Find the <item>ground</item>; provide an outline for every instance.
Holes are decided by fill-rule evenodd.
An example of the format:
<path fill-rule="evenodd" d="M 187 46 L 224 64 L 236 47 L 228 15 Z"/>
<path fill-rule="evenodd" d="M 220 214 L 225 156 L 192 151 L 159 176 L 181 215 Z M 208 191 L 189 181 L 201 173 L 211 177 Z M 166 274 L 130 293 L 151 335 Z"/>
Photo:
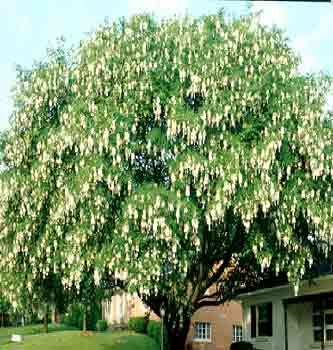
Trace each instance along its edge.
<path fill-rule="evenodd" d="M 23 344 L 15 343 L 8 343 L 2 346 L 1 350 L 53 350 L 134 350 L 158 350 L 158 346 L 152 339 L 147 336 L 139 334 L 135 334 L 130 332 L 117 332 L 113 333 L 109 332 L 99 333 L 94 333 L 90 336 L 83 336 L 81 331 L 60 331 L 47 334 L 38 334 L 25 336 Z"/>
<path fill-rule="evenodd" d="M 0 327 L 0 337 L 3 336 L 14 334 L 29 335 L 35 334 L 39 334 L 44 332 L 44 325 L 42 324 L 32 324 L 34 325 L 29 325 L 22 327 L 23 326 L 17 327 Z M 68 326 L 63 324 L 49 324 L 48 327 L 50 333 L 58 331 L 73 330 L 78 330 L 73 327 Z"/>
<path fill-rule="evenodd" d="M 8 343 L 12 334 L 16 334 L 23 335 L 23 336 L 30 335 L 39 334 L 44 332 L 44 328 L 43 324 L 33 324 L 35 325 L 30 325 L 22 327 L 10 327 L 0 328 L 0 345 L 7 343 Z M 58 324 L 49 324 L 49 332 L 52 333 L 57 331 L 74 330 L 75 330 L 75 328 L 64 325 Z"/>

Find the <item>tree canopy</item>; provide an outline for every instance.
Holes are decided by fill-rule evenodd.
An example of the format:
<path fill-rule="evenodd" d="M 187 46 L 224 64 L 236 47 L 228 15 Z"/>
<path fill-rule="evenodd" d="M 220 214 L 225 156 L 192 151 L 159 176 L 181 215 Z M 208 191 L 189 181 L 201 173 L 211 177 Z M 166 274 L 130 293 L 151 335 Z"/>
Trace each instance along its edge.
<path fill-rule="evenodd" d="M 12 299 L 20 288 L 33 290 L 34 282 L 46 280 L 49 275 L 57 275 L 65 288 L 79 289 L 86 271 L 93 269 L 95 284 L 107 276 L 131 292 L 136 292 L 158 313 L 158 305 L 165 305 L 167 328 L 176 328 L 197 309 L 208 304 L 206 290 L 214 284 L 218 289 L 212 296 L 219 303 L 225 280 L 231 280 L 233 272 L 247 271 L 255 261 L 264 270 L 269 267 L 278 273 L 282 270 L 295 285 L 312 261 L 315 250 L 330 252 L 333 227 L 332 183 L 333 169 L 332 129 L 324 109 L 331 78 L 324 75 L 301 75 L 297 70 L 299 59 L 290 48 L 283 32 L 257 24 L 253 16 L 230 20 L 220 14 L 197 19 L 179 18 L 157 21 L 149 16 L 140 16 L 103 25 L 80 44 L 68 59 L 53 54 L 48 61 L 32 69 L 16 87 L 16 107 L 5 150 L 6 170 L 1 174 L 0 191 L 0 255 L 0 282 Z"/>

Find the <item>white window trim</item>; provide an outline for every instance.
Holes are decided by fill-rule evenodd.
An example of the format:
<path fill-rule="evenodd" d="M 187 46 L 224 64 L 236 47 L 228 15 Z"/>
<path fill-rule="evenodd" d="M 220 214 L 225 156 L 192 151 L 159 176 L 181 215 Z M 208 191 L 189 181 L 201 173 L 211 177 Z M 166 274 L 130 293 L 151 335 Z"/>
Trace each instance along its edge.
<path fill-rule="evenodd" d="M 232 342 L 239 342 L 243 340 L 243 329 L 242 325 L 236 325 L 238 324 L 234 325 L 233 326 L 233 331 Z M 237 334 L 240 329 L 240 335 L 238 334 L 237 336 Z"/>
<path fill-rule="evenodd" d="M 253 306 L 255 306 L 256 316 L 256 337 L 250 339 L 255 339 L 261 341 L 259 340 L 265 341 L 268 339 L 272 338 L 272 336 L 267 336 L 259 335 L 259 306 L 266 304 L 270 304 L 272 302 L 263 302 L 265 303 L 260 303 Z M 273 329 L 273 315 L 272 317 L 272 331 Z M 272 313 L 273 311 L 273 303 L 272 305 Z"/>
<path fill-rule="evenodd" d="M 326 317 L 324 317 L 328 314 L 333 314 L 333 309 L 326 309 L 323 312 L 324 321 L 323 319 L 324 324 L 323 326 L 324 338 L 324 343 L 327 344 L 333 344 L 333 340 L 329 340 L 331 341 L 326 340 L 326 330 L 331 330 L 333 329 L 333 325 L 326 326 Z M 321 330 L 321 327 L 319 326 L 313 326 L 312 324 L 313 331 L 316 330 Z M 320 313 L 318 310 L 317 312 L 313 312 L 313 316 L 320 315 Z M 320 341 L 315 341 L 316 344 L 320 343 Z"/>
<path fill-rule="evenodd" d="M 211 343 L 212 341 L 212 326 L 211 322 L 203 321 L 197 321 L 196 323 L 195 321 L 193 328 L 194 326 L 194 335 L 192 340 L 195 342 L 200 342 Z M 196 336 L 196 328 L 198 324 L 207 325 L 209 325 L 208 330 L 209 328 L 209 337 L 205 338 L 201 338 Z"/>

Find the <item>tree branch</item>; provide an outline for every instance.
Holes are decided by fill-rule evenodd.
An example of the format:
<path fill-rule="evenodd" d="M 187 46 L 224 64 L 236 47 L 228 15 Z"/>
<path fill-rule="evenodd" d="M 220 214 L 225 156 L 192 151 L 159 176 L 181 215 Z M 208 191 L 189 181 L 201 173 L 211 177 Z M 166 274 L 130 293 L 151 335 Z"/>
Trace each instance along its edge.
<path fill-rule="evenodd" d="M 232 254 L 230 253 L 229 252 L 223 260 L 221 264 L 218 268 L 213 274 L 210 278 L 208 278 L 206 285 L 207 289 L 219 280 L 225 270 L 230 264 Z"/>
<path fill-rule="evenodd" d="M 196 310 L 198 310 L 203 307 L 216 306 L 218 306 L 224 303 L 225 301 L 225 299 L 223 298 L 219 299 L 211 300 L 203 300 L 198 303 L 194 304 L 196 305 Z"/>

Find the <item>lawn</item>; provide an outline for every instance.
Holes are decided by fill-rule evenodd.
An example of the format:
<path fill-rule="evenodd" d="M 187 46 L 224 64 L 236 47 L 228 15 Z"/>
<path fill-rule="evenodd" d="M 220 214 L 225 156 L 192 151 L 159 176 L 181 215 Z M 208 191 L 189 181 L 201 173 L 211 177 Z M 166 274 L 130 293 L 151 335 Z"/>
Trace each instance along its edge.
<path fill-rule="evenodd" d="M 152 339 L 147 336 L 139 334 L 135 334 L 130 332 L 117 332 L 113 333 L 109 332 L 101 333 L 94 333 L 90 336 L 85 336 L 79 331 L 61 331 L 48 334 L 30 335 L 25 337 L 23 343 L 10 343 L 2 346 L 1 350 L 53 350 L 135 350 L 158 350 L 158 346 Z"/>
<path fill-rule="evenodd" d="M 5 336 L 9 336 L 13 334 L 30 335 L 35 334 L 39 334 L 44 332 L 44 325 L 42 324 L 33 324 L 35 325 L 30 325 L 22 327 L 8 327 L 0 328 L 0 337 Z M 50 333 L 52 332 L 68 330 L 75 330 L 70 327 L 60 324 L 49 324 L 48 327 Z"/>
<path fill-rule="evenodd" d="M 43 324 L 36 324 L 34 325 L 30 325 L 22 327 L 12 327 L 0 328 L 0 345 L 6 343 L 9 341 L 12 334 L 16 334 L 23 335 L 23 336 L 30 335 L 39 334 L 44 332 L 44 328 Z M 49 324 L 49 332 L 51 333 L 59 331 L 71 330 L 75 329 L 74 328 L 63 325 L 53 324 Z"/>

